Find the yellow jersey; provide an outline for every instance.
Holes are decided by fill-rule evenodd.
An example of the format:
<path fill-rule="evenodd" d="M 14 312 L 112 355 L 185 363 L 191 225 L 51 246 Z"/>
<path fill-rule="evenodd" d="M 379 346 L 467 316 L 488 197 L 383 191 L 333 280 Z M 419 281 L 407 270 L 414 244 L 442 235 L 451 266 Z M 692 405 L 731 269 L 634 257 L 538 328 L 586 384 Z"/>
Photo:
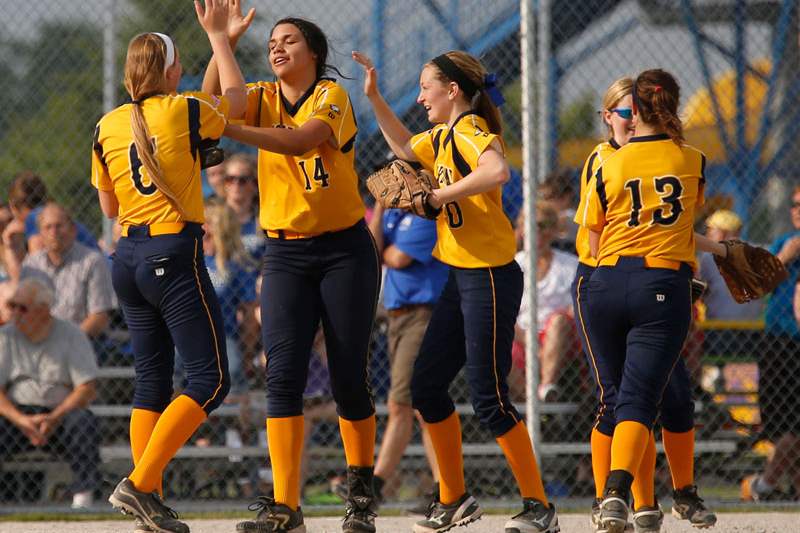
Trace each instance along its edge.
<path fill-rule="evenodd" d="M 355 141 L 357 130 L 355 115 L 347 92 L 333 80 L 321 78 L 292 106 L 281 93 L 279 82 L 260 82 L 248 84 L 248 93 L 245 123 L 250 126 L 283 128 L 298 128 L 311 119 L 321 120 L 331 127 L 333 138 L 299 157 L 260 150 L 258 156 L 258 177 L 260 196 L 260 223 L 262 228 L 269 230 L 284 230 L 310 235 L 344 229 L 353 225 L 365 215 L 365 208 L 358 189 L 358 179 L 355 169 Z"/>
<path fill-rule="evenodd" d="M 666 134 L 633 137 L 629 143 L 610 156 L 595 173 L 581 210 L 576 215 L 576 222 L 601 234 L 597 259 L 599 264 L 605 258 L 615 256 L 642 256 L 684 262 L 696 267 L 694 230 L 695 209 L 704 202 L 704 171 L 706 158 L 702 152 L 688 145 L 677 146 Z"/>
<path fill-rule="evenodd" d="M 150 179 L 140 159 L 134 143 L 131 122 L 131 103 L 119 106 L 102 117 L 95 127 L 92 156 L 92 185 L 99 190 L 113 191 L 119 203 L 119 224 L 124 225 L 145 225 L 170 222 L 204 222 L 204 209 L 200 171 L 199 145 L 205 140 L 220 138 L 227 123 L 228 111 L 228 99 L 197 92 L 179 94 L 159 95 L 146 98 L 141 105 L 164 179 L 178 198 L 186 218 L 181 216 Z"/>
<path fill-rule="evenodd" d="M 464 268 L 484 268 L 504 265 L 512 261 L 516 252 L 516 244 L 512 227 L 502 208 L 502 187 L 445 204 L 437 220 L 437 241 L 431 255 L 448 265 Z M 461 115 L 450 129 L 446 124 L 440 124 L 427 131 L 413 136 L 410 142 L 413 151 L 422 165 L 433 173 L 441 187 L 455 182 L 470 174 L 477 166 L 479 158 L 495 140 L 499 140 L 504 150 L 502 138 L 495 134 L 490 133 L 486 120 L 470 111 Z"/>
<path fill-rule="evenodd" d="M 599 144 L 594 148 L 584 164 L 583 170 L 580 176 L 580 204 L 577 211 L 580 212 L 586 195 L 588 185 L 597 170 L 610 155 L 621 147 L 613 138 L 608 141 Z M 596 261 L 591 255 L 590 251 L 588 229 L 580 224 L 577 231 L 575 244 L 577 256 L 580 262 L 590 266 L 595 266 Z"/>

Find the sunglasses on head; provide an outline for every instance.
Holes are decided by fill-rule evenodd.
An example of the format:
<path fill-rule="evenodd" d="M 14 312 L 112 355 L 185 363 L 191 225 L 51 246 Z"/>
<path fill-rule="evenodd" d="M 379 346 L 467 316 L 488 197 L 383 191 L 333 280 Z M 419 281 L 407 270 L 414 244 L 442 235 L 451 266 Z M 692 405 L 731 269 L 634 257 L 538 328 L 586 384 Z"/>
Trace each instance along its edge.
<path fill-rule="evenodd" d="M 13 311 L 17 310 L 23 314 L 28 312 L 29 308 L 27 305 L 18 302 L 10 301 L 7 304 L 9 309 Z"/>
<path fill-rule="evenodd" d="M 631 120 L 633 115 L 632 108 L 613 108 L 608 110 L 609 112 L 618 114 L 621 118 L 627 120 Z"/>
<path fill-rule="evenodd" d="M 235 182 L 239 184 L 244 184 L 253 181 L 255 177 L 251 175 L 226 175 L 224 180 L 231 183 Z"/>

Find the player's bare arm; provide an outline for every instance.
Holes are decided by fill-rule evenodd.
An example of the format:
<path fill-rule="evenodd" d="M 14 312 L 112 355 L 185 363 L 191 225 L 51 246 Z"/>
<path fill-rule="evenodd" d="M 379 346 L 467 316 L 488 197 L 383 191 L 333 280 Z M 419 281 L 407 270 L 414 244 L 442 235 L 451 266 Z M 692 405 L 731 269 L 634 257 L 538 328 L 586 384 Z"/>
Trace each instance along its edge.
<path fill-rule="evenodd" d="M 98 190 L 98 197 L 101 209 L 104 215 L 108 218 L 112 219 L 118 217 L 119 207 L 119 203 L 114 191 L 108 191 Z"/>
<path fill-rule="evenodd" d="M 228 125 L 224 131 L 224 135 L 240 142 L 251 145 L 270 152 L 294 156 L 300 156 L 319 146 L 325 142 L 330 142 L 333 138 L 333 133 L 330 126 L 322 120 L 316 119 L 310 119 L 299 128 L 295 129 L 281 128 L 264 128 L 242 125 Z"/>
<path fill-rule="evenodd" d="M 502 148 L 499 141 L 495 140 L 485 152 L 479 157 L 477 166 L 473 172 L 450 185 L 434 190 L 429 202 L 434 208 L 438 208 L 446 203 L 456 201 L 462 198 L 492 190 L 507 182 L 510 176 L 508 164 L 502 153 Z"/>
<path fill-rule="evenodd" d="M 231 50 L 235 51 L 237 45 L 239 40 L 247 30 L 255 17 L 255 8 L 251 8 L 246 16 L 242 14 L 241 0 L 231 0 L 229 6 L 229 11 L 227 29 L 227 34 L 230 44 Z M 221 94 L 219 72 L 215 55 L 212 55 L 203 78 L 202 91 L 208 94 L 213 94 L 217 95 Z"/>
<path fill-rule="evenodd" d="M 230 11 L 227 2 L 214 2 L 206 0 L 205 9 L 198 0 L 195 0 L 195 8 L 198 20 L 208 37 L 214 55 L 217 59 L 218 79 L 221 93 L 228 98 L 230 107 L 230 117 L 239 117 L 243 115 L 246 109 L 246 91 L 243 77 L 235 58 L 229 41 L 227 31 Z"/>
<path fill-rule="evenodd" d="M 410 142 L 412 134 L 399 119 L 383 97 L 378 87 L 377 80 L 378 74 L 371 59 L 366 55 L 357 51 L 352 51 L 352 58 L 358 63 L 364 67 L 365 78 L 364 85 L 364 93 L 370 101 L 378 123 L 383 135 L 393 152 L 398 158 L 410 161 L 418 160 L 411 147 Z"/>
<path fill-rule="evenodd" d="M 714 255 L 725 258 L 727 254 L 727 249 L 724 244 L 710 239 L 703 235 L 695 232 L 696 249 L 702 252 L 712 253 Z"/>

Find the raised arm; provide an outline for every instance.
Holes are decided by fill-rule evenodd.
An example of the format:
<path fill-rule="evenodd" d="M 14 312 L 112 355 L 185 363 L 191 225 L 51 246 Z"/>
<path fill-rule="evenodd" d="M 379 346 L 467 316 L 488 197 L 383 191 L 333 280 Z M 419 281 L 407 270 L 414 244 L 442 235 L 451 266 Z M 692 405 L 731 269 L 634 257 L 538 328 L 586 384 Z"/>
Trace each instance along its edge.
<path fill-rule="evenodd" d="M 238 118 L 244 114 L 246 107 L 246 91 L 243 77 L 235 58 L 228 37 L 227 29 L 230 10 L 228 3 L 224 0 L 205 0 L 205 9 L 198 0 L 195 0 L 195 7 L 199 23 L 207 33 L 219 73 L 219 81 L 222 95 L 228 98 L 230 116 Z"/>
<path fill-rule="evenodd" d="M 456 182 L 439 189 L 435 189 L 429 201 L 434 208 L 438 208 L 447 203 L 494 189 L 508 181 L 510 174 L 509 168 L 506 160 L 502 153 L 499 140 L 495 140 L 480 156 L 476 168 L 466 176 Z"/>
<path fill-rule="evenodd" d="M 240 0 L 231 0 L 230 5 L 227 27 L 227 33 L 230 45 L 232 51 L 235 51 L 238 42 L 242 35 L 246 32 L 254 18 L 255 14 L 255 8 L 251 8 L 246 16 L 242 15 Z M 219 71 L 215 55 L 212 55 L 203 78 L 202 91 L 208 94 L 212 94 L 217 95 L 221 94 Z M 232 116 L 232 118 L 241 118 L 241 116 Z"/>
<path fill-rule="evenodd" d="M 372 107 L 377 121 L 382 133 L 390 148 L 398 158 L 416 162 L 417 158 L 411 147 L 410 142 L 412 134 L 399 119 L 382 96 L 377 84 L 377 72 L 370 58 L 361 52 L 353 51 L 352 56 L 355 61 L 363 66 L 365 74 L 364 91 Z"/>

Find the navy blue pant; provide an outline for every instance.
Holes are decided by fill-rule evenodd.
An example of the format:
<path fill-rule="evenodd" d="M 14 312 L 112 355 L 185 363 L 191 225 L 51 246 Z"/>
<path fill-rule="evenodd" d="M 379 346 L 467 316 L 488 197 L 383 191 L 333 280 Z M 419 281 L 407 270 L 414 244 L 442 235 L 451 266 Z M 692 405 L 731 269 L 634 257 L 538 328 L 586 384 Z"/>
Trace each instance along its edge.
<path fill-rule="evenodd" d="M 127 237 L 120 238 L 113 260 L 112 281 L 131 335 L 131 344 L 135 359 L 136 376 L 133 406 L 161 413 L 170 402 L 173 392 L 174 351 L 176 347 L 181 353 L 187 384 L 181 393 L 195 400 L 208 414 L 221 404 L 230 388 L 223 322 L 219 303 L 204 263 L 201 225 L 189 223 L 181 233 L 149 237 L 148 227 L 130 227 Z"/>
<path fill-rule="evenodd" d="M 519 265 L 513 261 L 501 267 L 469 269 L 451 267 L 447 282 L 433 312 L 414 366 L 411 386 L 413 407 L 418 410 L 427 423 L 441 422 L 453 413 L 455 406 L 448 392 L 449 385 L 464 366 L 473 407 L 481 422 L 496 438 L 506 433 L 522 419 L 509 399 L 506 378 L 511 367 L 511 354 L 515 324 L 522 296 L 523 278 Z"/>
<path fill-rule="evenodd" d="M 100 463 L 99 451 L 100 439 L 97 418 L 87 409 L 77 409 L 67 413 L 59 425 L 50 436 L 42 449 L 64 459 L 68 462 L 73 475 L 71 493 L 100 489 L 101 477 L 98 467 Z M 17 453 L 35 449 L 26 436 L 6 418 L 0 417 L 0 462 Z M 47 413 L 52 411 L 42 406 L 16 406 L 22 412 L 28 415 Z"/>
<path fill-rule="evenodd" d="M 575 294 L 578 300 L 579 328 L 585 336 L 586 348 L 598 385 L 601 403 L 597 429 L 611 436 L 615 422 L 637 421 L 651 428 L 657 416 L 661 402 L 674 368 L 681 362 L 680 355 L 691 322 L 690 267 L 683 264 L 679 270 L 645 267 L 643 258 L 621 257 L 615 267 L 600 266 L 592 272 L 587 284 L 585 278 L 577 281 Z M 671 406 L 666 417 L 670 422 L 681 405 L 690 410 L 691 400 L 687 373 L 679 376 L 673 391 L 679 396 L 674 400 L 678 408 Z M 681 429 L 680 424 L 670 423 L 670 430 Z M 681 391 L 685 386 L 685 395 L 681 396 Z"/>
<path fill-rule="evenodd" d="M 380 260 L 372 237 L 363 220 L 350 228 L 307 239 L 285 240 L 268 237 L 265 253 L 261 294 L 261 309 L 263 342 L 267 357 L 266 376 L 268 417 L 301 416 L 312 344 L 321 319 L 325 337 L 332 392 L 340 417 L 349 420 L 360 420 L 373 415 L 374 409 L 368 375 L 370 342 L 380 285 Z"/>
<path fill-rule="evenodd" d="M 579 262 L 572 288 L 573 306 L 577 329 L 590 372 L 597 386 L 598 406 L 594 428 L 606 436 L 612 436 L 615 425 L 614 413 L 620 369 L 614 362 L 596 358 L 592 348 L 592 341 L 586 337 L 586 329 L 582 319 L 586 311 L 588 281 L 595 268 Z M 690 375 L 683 359 L 679 358 L 671 375 L 667 386 L 664 391 L 661 403 L 660 421 L 663 428 L 674 433 L 684 433 L 694 428 L 694 408 Z"/>

